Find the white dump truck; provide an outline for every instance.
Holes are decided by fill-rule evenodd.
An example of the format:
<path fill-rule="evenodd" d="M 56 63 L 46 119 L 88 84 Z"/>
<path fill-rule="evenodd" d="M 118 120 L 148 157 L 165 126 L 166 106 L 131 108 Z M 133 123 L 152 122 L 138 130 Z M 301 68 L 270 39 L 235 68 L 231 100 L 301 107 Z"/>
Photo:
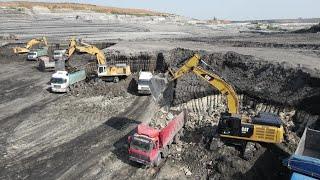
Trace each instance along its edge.
<path fill-rule="evenodd" d="M 52 75 L 51 82 L 51 91 L 54 92 L 68 92 L 71 86 L 75 85 L 75 84 L 80 82 L 86 79 L 86 74 L 85 70 L 80 70 L 75 72 L 69 73 L 66 71 L 58 71 Z"/>
<path fill-rule="evenodd" d="M 59 68 L 62 66 L 55 67 L 58 65 L 56 64 L 61 64 L 63 61 L 63 66 L 64 66 L 64 62 L 66 59 L 66 55 L 65 57 L 66 50 L 54 50 L 53 58 L 52 59 L 47 56 L 43 56 L 38 58 L 39 62 L 39 70 L 43 71 L 47 71 L 60 70 L 64 70 L 64 67 L 63 68 Z"/>
<path fill-rule="evenodd" d="M 150 83 L 152 76 L 153 76 L 151 72 L 143 71 L 142 70 L 139 74 L 138 85 L 138 93 L 141 94 L 151 94 L 150 87 Z"/>
<path fill-rule="evenodd" d="M 27 54 L 27 60 L 39 60 L 40 57 L 43 57 L 48 56 L 48 47 L 43 47 L 38 49 L 32 50 Z"/>
<path fill-rule="evenodd" d="M 49 58 L 51 57 L 48 56 L 43 56 L 37 59 L 39 59 L 39 70 L 42 71 L 54 71 L 55 69 L 55 61 Z"/>

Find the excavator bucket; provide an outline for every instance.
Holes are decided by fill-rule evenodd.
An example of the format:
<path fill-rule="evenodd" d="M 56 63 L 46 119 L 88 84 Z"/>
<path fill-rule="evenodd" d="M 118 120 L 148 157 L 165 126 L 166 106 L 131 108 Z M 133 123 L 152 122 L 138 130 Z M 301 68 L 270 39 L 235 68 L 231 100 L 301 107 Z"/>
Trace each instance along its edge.
<path fill-rule="evenodd" d="M 155 75 L 151 78 L 151 82 L 150 87 L 151 94 L 156 103 L 160 106 L 167 106 L 171 104 L 173 100 L 174 84 L 173 82 L 169 82 L 166 74 L 161 74 L 159 75 Z"/>

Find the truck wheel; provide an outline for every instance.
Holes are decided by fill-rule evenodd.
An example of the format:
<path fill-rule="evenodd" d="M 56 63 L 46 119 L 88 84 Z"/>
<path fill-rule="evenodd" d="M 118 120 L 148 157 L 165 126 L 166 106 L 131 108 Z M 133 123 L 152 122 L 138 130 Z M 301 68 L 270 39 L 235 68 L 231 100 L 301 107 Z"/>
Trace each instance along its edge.
<path fill-rule="evenodd" d="M 169 153 L 169 149 L 168 146 L 166 146 L 161 153 L 161 156 L 162 158 L 166 158 L 167 157 Z"/>
<path fill-rule="evenodd" d="M 181 143 L 180 138 L 180 133 L 177 133 L 174 138 L 174 143 L 176 144 L 180 144 Z"/>
<path fill-rule="evenodd" d="M 180 137 L 184 135 L 184 128 L 183 128 L 179 131 Z"/>
<path fill-rule="evenodd" d="M 119 77 L 114 77 L 113 81 L 114 83 L 118 83 L 119 81 Z"/>
<path fill-rule="evenodd" d="M 154 166 L 157 167 L 160 165 L 161 161 L 161 155 L 159 154 L 156 159 L 154 163 Z"/>

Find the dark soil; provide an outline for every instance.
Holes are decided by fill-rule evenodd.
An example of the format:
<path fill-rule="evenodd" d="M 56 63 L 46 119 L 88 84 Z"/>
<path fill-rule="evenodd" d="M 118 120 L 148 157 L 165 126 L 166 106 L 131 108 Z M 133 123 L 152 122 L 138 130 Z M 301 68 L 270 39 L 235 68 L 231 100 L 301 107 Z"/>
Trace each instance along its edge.
<path fill-rule="evenodd" d="M 320 23 L 318 24 L 306 29 L 302 29 L 294 31 L 294 33 L 316 33 L 320 32 Z"/>
<path fill-rule="evenodd" d="M 317 99 L 320 95 L 320 79 L 314 77 L 298 68 L 292 68 L 288 67 L 284 64 L 276 63 L 273 64 L 259 59 L 259 60 L 252 56 L 239 54 L 234 52 L 220 53 L 214 53 L 210 54 L 205 52 L 198 52 L 201 54 L 202 58 L 209 66 L 202 65 L 202 67 L 221 76 L 234 86 L 238 94 L 242 93 L 263 102 L 270 102 L 276 104 L 298 107 L 305 107 L 305 104 L 310 104 L 311 99 Z M 175 98 L 173 104 L 179 104 L 187 101 L 191 99 L 205 96 L 214 93 L 214 90 L 204 81 L 203 81 L 191 73 L 177 80 L 175 95 Z M 171 51 L 167 63 L 173 67 L 180 67 L 186 59 L 192 56 L 194 52 L 186 49 L 176 49 Z M 319 103 L 316 104 L 312 103 L 314 108 L 319 107 Z M 305 110 L 309 111 L 311 109 L 307 108 Z M 318 113 L 315 111 L 311 113 Z"/>

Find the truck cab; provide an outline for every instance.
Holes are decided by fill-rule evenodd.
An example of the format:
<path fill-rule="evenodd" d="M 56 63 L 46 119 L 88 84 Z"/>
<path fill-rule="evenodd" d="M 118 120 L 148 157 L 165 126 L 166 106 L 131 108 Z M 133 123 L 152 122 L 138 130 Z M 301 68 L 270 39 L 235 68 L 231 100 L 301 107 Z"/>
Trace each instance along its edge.
<path fill-rule="evenodd" d="M 58 71 L 52 75 L 51 82 L 51 91 L 56 92 L 67 92 L 69 84 L 68 72 L 66 71 Z"/>
<path fill-rule="evenodd" d="M 54 50 L 53 57 L 54 60 L 65 60 L 65 56 L 64 56 L 66 52 L 66 50 Z"/>
<path fill-rule="evenodd" d="M 153 76 L 151 72 L 142 71 L 139 73 L 138 86 L 138 93 L 141 94 L 151 94 L 150 87 L 150 85 L 151 81 L 150 83 L 152 76 Z"/>
<path fill-rule="evenodd" d="M 158 163 L 158 158 L 161 159 L 160 155 L 159 144 L 159 131 L 148 126 L 144 124 L 140 124 L 137 129 L 137 133 L 132 136 L 129 136 L 129 140 L 128 138 L 129 144 L 129 160 L 137 162 L 146 165 L 154 165 L 154 163 Z"/>
<path fill-rule="evenodd" d="M 168 150 L 173 142 L 177 143 L 180 137 L 183 132 L 183 127 L 186 120 L 186 113 L 187 112 L 183 111 L 168 122 L 167 126 L 160 129 L 156 129 L 151 127 L 146 124 L 139 124 L 134 135 L 128 137 L 129 148 L 128 148 L 129 160 L 140 163 L 145 165 L 156 166 L 160 166 L 161 158 L 165 158 L 168 154 Z"/>
<path fill-rule="evenodd" d="M 43 48 L 36 49 L 29 52 L 27 56 L 27 60 L 38 60 L 38 58 L 44 56 L 48 56 L 48 47 L 41 47 Z"/>
<path fill-rule="evenodd" d="M 27 58 L 29 60 L 37 60 L 38 55 L 37 51 L 30 51 L 29 53 L 28 51 Z"/>

